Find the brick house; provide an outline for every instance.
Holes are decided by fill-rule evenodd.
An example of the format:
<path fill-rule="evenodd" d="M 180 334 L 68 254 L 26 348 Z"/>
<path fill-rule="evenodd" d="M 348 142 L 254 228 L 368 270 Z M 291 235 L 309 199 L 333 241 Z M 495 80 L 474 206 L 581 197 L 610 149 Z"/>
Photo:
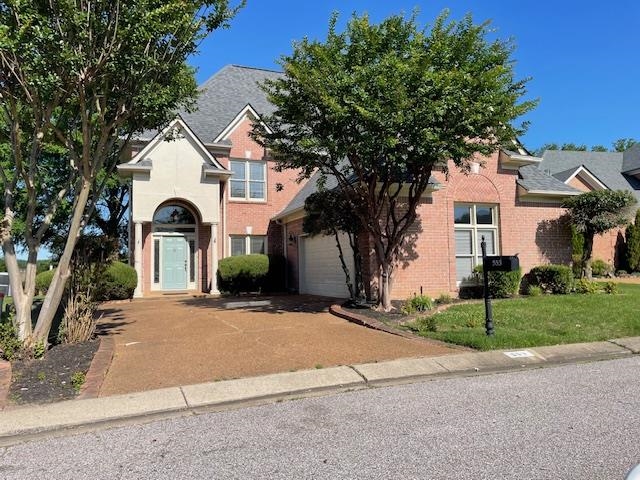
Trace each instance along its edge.
<path fill-rule="evenodd" d="M 228 65 L 203 84 L 197 112 L 180 114 L 163 132 L 148 132 L 131 145 L 131 160 L 117 167 L 122 175 L 132 178 L 131 244 L 138 281 L 137 297 L 159 292 L 192 291 L 217 292 L 215 274 L 219 257 L 249 253 L 283 254 L 288 260 L 288 286 L 291 291 L 340 297 L 347 296 L 334 238 L 303 234 L 304 199 L 316 189 L 316 176 L 301 184 L 295 183 L 296 172 L 276 172 L 265 151 L 248 136 L 252 123 L 273 110 L 257 83 L 280 76 L 278 72 Z M 434 173 L 429 190 L 418 209 L 419 217 L 409 236 L 412 244 L 411 259 L 396 270 L 393 295 L 401 299 L 421 289 L 432 295 L 456 291 L 478 262 L 480 237 L 486 238 L 489 254 L 518 254 L 524 271 L 543 263 L 568 263 L 571 258 L 570 233 L 561 204 L 563 199 L 587 190 L 606 188 L 640 191 L 640 147 L 623 153 L 547 152 L 540 159 L 519 148 L 501 150 L 488 158 L 478 158 L 468 175 L 459 172 L 452 165 L 448 179 L 440 172 Z M 597 238 L 594 257 L 614 263 L 619 231 Z M 375 255 L 366 237 L 361 244 L 369 293 L 375 296 Z"/>

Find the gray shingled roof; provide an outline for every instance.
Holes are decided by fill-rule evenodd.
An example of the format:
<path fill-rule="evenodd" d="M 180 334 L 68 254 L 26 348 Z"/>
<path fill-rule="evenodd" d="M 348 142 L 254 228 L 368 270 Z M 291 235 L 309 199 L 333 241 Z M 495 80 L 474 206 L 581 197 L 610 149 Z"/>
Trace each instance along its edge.
<path fill-rule="evenodd" d="M 271 114 L 274 110 L 274 106 L 268 101 L 264 92 L 260 89 L 259 84 L 268 79 L 273 80 L 283 76 L 281 72 L 235 65 L 226 65 L 198 88 L 201 92 L 196 104 L 196 109 L 193 113 L 179 112 L 181 116 L 201 141 L 205 143 L 211 143 L 233 120 L 249 103 L 258 114 Z M 149 140 L 157 135 L 157 131 L 147 131 L 140 136 L 140 140 Z"/>
<path fill-rule="evenodd" d="M 624 154 L 620 152 L 592 152 L 548 150 L 543 153 L 543 160 L 539 166 L 541 170 L 554 176 L 572 169 L 576 169 L 582 165 L 592 174 L 607 187 L 612 190 L 630 190 L 640 200 L 640 181 L 633 177 L 623 174 L 623 160 Z M 633 153 L 634 149 L 629 149 Z"/>
<path fill-rule="evenodd" d="M 298 192 L 284 209 L 275 216 L 278 217 L 282 217 L 292 213 L 304 207 L 306 198 L 318 191 L 318 181 L 320 180 L 321 176 L 320 172 L 316 172 L 309 178 L 299 192 Z M 334 189 L 338 184 L 337 179 L 332 175 L 330 176 L 326 176 L 325 189 Z"/>
<path fill-rule="evenodd" d="M 286 207 L 273 218 L 280 218 L 290 214 L 304 207 L 306 198 L 318 191 L 318 182 L 321 177 L 320 173 L 316 171 L 307 181 L 299 192 L 294 197 Z M 338 186 L 338 180 L 332 175 L 326 175 L 326 180 L 324 185 L 324 189 L 332 189 Z M 438 188 L 441 185 L 436 178 L 432 175 L 429 180 L 429 184 L 434 188 Z"/>
<path fill-rule="evenodd" d="M 576 189 L 564 183 L 556 178 L 541 170 L 536 165 L 526 165 L 519 169 L 519 178 L 516 182 L 528 191 L 545 192 L 565 192 L 570 194 L 578 192 Z"/>
<path fill-rule="evenodd" d="M 634 170 L 640 169 L 640 142 L 631 147 L 623 153 L 623 159 L 622 172 L 626 172 Z"/>

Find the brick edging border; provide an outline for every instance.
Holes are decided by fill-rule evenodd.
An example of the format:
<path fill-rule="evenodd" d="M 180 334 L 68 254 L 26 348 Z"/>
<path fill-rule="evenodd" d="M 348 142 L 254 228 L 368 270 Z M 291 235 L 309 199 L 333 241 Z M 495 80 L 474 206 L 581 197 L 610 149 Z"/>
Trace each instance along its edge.
<path fill-rule="evenodd" d="M 443 346 L 455 350 L 470 351 L 474 350 L 460 345 L 451 344 L 438 340 L 419 336 L 406 332 L 400 330 L 394 329 L 379 321 L 366 316 L 344 310 L 340 305 L 334 304 L 329 307 L 329 312 L 334 315 L 356 324 L 369 328 L 405 338 L 411 340 L 424 342 L 433 345 Z M 451 305 L 443 305 L 444 309 L 448 308 Z"/>
<path fill-rule="evenodd" d="M 115 347 L 115 342 L 113 337 L 107 336 L 100 337 L 100 345 L 93 358 L 85 378 L 85 381 L 76 399 L 81 399 L 96 398 L 98 394 L 112 361 Z"/>
<path fill-rule="evenodd" d="M 0 410 L 4 409 L 7 406 L 10 387 L 12 379 L 12 367 L 10 362 L 2 360 L 0 360 Z"/>

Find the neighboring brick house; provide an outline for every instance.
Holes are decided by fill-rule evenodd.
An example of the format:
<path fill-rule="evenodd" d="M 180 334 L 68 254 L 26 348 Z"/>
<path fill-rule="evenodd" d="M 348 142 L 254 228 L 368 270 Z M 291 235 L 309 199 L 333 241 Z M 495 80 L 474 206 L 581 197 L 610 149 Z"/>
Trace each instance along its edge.
<path fill-rule="evenodd" d="M 264 149 L 247 136 L 253 121 L 273 110 L 257 83 L 280 76 L 278 72 L 228 65 L 203 84 L 197 112 L 180 114 L 163 132 L 149 132 L 131 145 L 131 161 L 118 167 L 121 174 L 132 178 L 131 245 L 139 285 L 135 296 L 143 296 L 158 292 L 192 291 L 217 292 L 215 274 L 219 258 L 238 254 L 267 252 L 285 255 L 288 261 L 288 288 L 293 291 L 345 297 L 344 279 L 333 237 L 307 237 L 302 231 L 304 199 L 316 189 L 316 177 L 303 184 L 296 183 L 296 172 L 276 172 Z M 561 203 L 563 199 L 589 189 L 626 188 L 639 192 L 640 148 L 621 154 L 598 154 L 582 152 L 547 152 L 540 159 L 521 149 L 517 151 L 502 150 L 489 157 L 479 159 L 467 176 L 451 165 L 449 178 L 435 171 L 429 190 L 418 209 L 419 217 L 407 240 L 413 244 L 412 258 L 396 270 L 393 295 L 400 299 L 420 290 L 433 295 L 455 291 L 479 261 L 479 240 L 484 234 L 491 254 L 518 254 L 524 271 L 540 263 L 568 263 L 571 257 L 570 234 Z M 369 292 L 375 296 L 376 261 L 370 243 L 365 237 L 361 243 Z M 618 232 L 596 240 L 596 257 L 613 262 Z"/>

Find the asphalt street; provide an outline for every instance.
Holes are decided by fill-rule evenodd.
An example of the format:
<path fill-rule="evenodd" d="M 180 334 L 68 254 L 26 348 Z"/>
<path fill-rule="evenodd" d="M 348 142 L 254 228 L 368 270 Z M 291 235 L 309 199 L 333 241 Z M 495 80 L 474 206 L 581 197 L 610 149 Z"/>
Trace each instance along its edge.
<path fill-rule="evenodd" d="M 623 479 L 627 470 L 640 461 L 640 356 L 625 359 L 493 375 L 447 379 L 282 402 L 270 405 L 184 417 L 29 442 L 0 450 L 0 479 L 188 479 L 193 478 L 342 479 Z"/>

